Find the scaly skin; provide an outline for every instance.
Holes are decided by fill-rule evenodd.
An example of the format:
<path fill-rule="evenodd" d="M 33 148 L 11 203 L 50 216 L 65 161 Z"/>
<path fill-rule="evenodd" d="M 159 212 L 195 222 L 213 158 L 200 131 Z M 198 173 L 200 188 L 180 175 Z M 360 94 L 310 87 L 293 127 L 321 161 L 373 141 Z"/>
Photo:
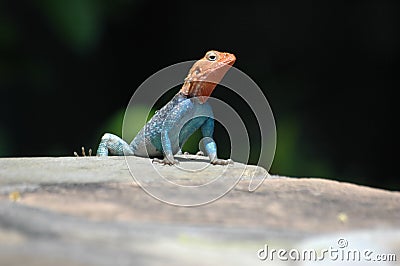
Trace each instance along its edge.
<path fill-rule="evenodd" d="M 217 158 L 217 149 L 215 141 L 213 140 L 214 122 L 212 108 L 206 101 L 216 86 L 236 60 L 233 54 L 214 51 L 208 51 L 204 57 L 196 62 L 190 70 L 180 91 L 163 108 L 158 111 L 136 136 L 130 144 L 127 143 L 116 135 L 106 133 L 102 138 L 97 151 L 97 156 L 118 155 L 132 155 L 144 157 L 157 157 L 164 156 L 163 160 L 154 159 L 154 161 L 169 165 L 178 163 L 174 156 L 180 149 L 186 141 L 197 129 L 201 129 L 205 151 L 209 157 L 212 164 L 229 164 L 232 160 L 223 160 Z"/>

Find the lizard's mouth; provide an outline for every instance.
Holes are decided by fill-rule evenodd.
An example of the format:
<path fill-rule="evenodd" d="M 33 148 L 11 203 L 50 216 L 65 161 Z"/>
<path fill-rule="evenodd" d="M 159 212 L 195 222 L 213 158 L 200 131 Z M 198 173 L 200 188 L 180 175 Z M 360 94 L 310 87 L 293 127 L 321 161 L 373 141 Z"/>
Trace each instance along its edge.
<path fill-rule="evenodd" d="M 185 83 L 181 91 L 186 95 L 190 95 L 192 97 L 198 97 L 201 103 L 205 103 L 215 88 L 217 84 L 221 81 L 226 73 L 236 61 L 236 57 L 232 54 L 228 53 L 223 53 L 215 51 L 209 51 L 204 58 L 200 60 L 193 66 L 187 79 L 185 79 Z"/>
<path fill-rule="evenodd" d="M 204 77 L 200 80 L 198 81 L 198 85 L 200 89 L 198 91 L 198 96 L 200 100 L 201 104 L 202 103 L 206 102 L 208 98 L 211 94 L 215 88 L 225 75 L 228 70 L 230 69 L 234 62 L 234 61 L 231 60 L 226 63 L 221 63 L 218 67 L 214 69 L 210 72 Z M 195 83 L 193 87 L 196 87 Z"/>
<path fill-rule="evenodd" d="M 223 59 L 220 59 L 221 64 L 226 65 L 232 66 L 235 62 L 236 61 L 236 57 L 232 54 L 226 53 L 223 54 Z"/>
<path fill-rule="evenodd" d="M 226 73 L 235 62 L 236 61 L 236 57 L 232 54 L 226 53 L 222 53 L 222 55 L 220 59 L 209 69 L 205 72 L 201 76 L 198 81 L 218 84 L 222 79 Z"/>

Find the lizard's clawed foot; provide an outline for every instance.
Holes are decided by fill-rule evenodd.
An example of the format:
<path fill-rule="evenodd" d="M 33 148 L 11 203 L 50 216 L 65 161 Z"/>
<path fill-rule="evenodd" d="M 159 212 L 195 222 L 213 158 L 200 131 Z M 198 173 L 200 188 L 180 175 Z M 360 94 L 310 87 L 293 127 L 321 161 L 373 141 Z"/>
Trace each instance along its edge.
<path fill-rule="evenodd" d="M 205 156 L 204 153 L 205 152 L 199 151 L 194 155 L 199 156 Z M 192 154 L 188 152 L 185 152 L 182 154 L 187 155 L 192 155 Z"/>
<path fill-rule="evenodd" d="M 189 155 L 194 155 L 188 152 L 187 151 L 183 152 L 182 150 L 180 150 L 175 154 L 178 155 L 187 155 L 185 156 Z M 204 152 L 200 151 L 199 150 L 196 154 L 193 154 L 195 155 L 200 156 L 204 156 Z"/>
<path fill-rule="evenodd" d="M 86 154 L 85 149 L 83 146 L 81 149 L 82 157 L 86 157 Z M 89 149 L 88 153 L 89 153 L 88 155 L 89 157 L 92 156 L 92 149 Z M 77 157 L 80 157 L 77 152 L 72 153 Z"/>
<path fill-rule="evenodd" d="M 159 163 L 165 165 L 170 165 L 179 164 L 179 161 L 175 160 L 176 159 L 170 160 L 165 157 L 166 158 L 161 159 L 157 158 L 153 158 L 152 163 Z"/>
<path fill-rule="evenodd" d="M 205 156 L 203 151 L 198 151 L 196 154 L 196 156 Z"/>
<path fill-rule="evenodd" d="M 186 157 L 188 159 L 192 160 L 196 160 L 197 158 L 198 156 L 205 156 L 204 153 L 205 152 L 199 151 L 194 155 L 197 156 L 197 157 L 187 157 L 188 156 L 193 154 L 188 153 L 190 152 L 185 152 L 183 153 Z"/>
<path fill-rule="evenodd" d="M 211 164 L 216 165 L 228 165 L 233 164 L 233 160 L 229 159 L 226 160 L 222 159 L 215 159 L 211 161 Z"/>

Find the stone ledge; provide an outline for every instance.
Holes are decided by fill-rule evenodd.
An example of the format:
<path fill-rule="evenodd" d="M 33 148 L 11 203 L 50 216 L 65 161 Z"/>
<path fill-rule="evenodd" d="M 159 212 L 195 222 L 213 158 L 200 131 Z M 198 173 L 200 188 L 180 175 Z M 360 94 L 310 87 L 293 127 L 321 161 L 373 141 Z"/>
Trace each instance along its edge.
<path fill-rule="evenodd" d="M 36 265 L 111 265 L 115 256 L 119 257 L 120 265 L 144 264 L 149 265 L 187 265 L 207 261 L 206 265 L 249 265 L 258 263 L 256 253 L 267 241 L 271 246 L 298 247 L 305 243 L 309 246 L 315 240 L 320 246 L 321 238 L 327 241 L 326 245 L 333 245 L 334 238 L 347 237 L 353 241 L 352 246 L 365 245 L 365 236 L 372 235 L 392 252 L 399 250 L 400 220 L 400 193 L 318 178 L 287 178 L 276 176 L 266 179 L 256 192 L 248 192 L 249 178 L 242 178 L 235 188 L 219 200 L 205 206 L 188 208 L 171 206 L 156 200 L 144 192 L 132 179 L 124 158 L 118 157 L 99 158 L 95 157 L 83 158 L 66 157 L 62 158 L 0 158 L 0 265 L 20 265 L 22 259 Z M 245 165 L 236 163 L 226 169 L 226 175 L 236 179 Z M 145 173 L 149 163 L 149 159 L 132 157 L 134 166 Z M 198 177 L 186 173 L 180 177 L 176 172 L 176 178 L 182 178 L 187 184 L 198 181 Z M 198 166 L 198 161 L 182 160 L 182 165 Z M 156 166 L 163 170 L 175 173 L 174 167 Z M 222 169 L 217 166 L 208 168 L 208 174 Z M 257 168 L 256 177 L 260 178 L 265 172 Z M 157 180 L 149 179 L 157 186 Z"/>

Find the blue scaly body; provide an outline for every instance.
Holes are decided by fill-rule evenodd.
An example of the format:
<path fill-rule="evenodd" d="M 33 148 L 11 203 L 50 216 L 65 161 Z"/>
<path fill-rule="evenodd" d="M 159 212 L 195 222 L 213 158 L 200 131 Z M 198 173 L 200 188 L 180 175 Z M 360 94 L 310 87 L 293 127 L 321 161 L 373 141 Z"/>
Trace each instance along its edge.
<path fill-rule="evenodd" d="M 102 138 L 97 151 L 97 156 L 118 155 L 134 155 L 144 157 L 155 157 L 164 155 L 169 158 L 178 152 L 183 145 L 187 140 L 196 130 L 200 128 L 205 141 L 205 151 L 210 158 L 215 158 L 217 152 L 215 143 L 212 138 L 214 129 L 214 122 L 212 108 L 208 103 L 201 104 L 196 97 L 188 98 L 182 94 L 178 94 L 153 116 L 149 122 L 144 126 L 129 145 L 124 140 L 113 134 L 106 133 Z"/>

